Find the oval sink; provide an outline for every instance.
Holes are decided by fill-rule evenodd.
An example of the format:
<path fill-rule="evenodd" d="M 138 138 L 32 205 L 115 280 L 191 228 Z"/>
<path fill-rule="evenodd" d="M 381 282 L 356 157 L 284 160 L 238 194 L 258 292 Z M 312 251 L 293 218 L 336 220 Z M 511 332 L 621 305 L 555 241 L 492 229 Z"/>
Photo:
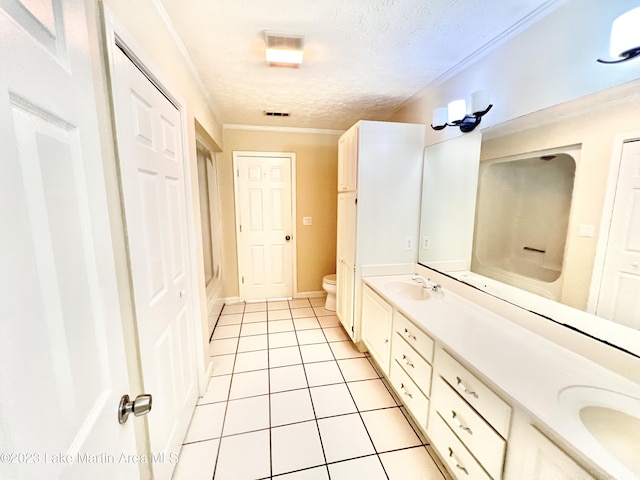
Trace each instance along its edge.
<path fill-rule="evenodd" d="M 409 300 L 426 300 L 430 298 L 430 294 L 428 290 L 421 285 L 409 282 L 395 281 L 397 282 L 390 282 L 385 284 L 385 289 L 392 293 Z"/>
<path fill-rule="evenodd" d="M 577 426 L 593 441 L 628 469 L 636 476 L 640 476 L 640 399 L 617 392 L 588 386 L 576 386 L 564 389 L 559 396 L 561 406 L 572 422 L 577 422 Z"/>

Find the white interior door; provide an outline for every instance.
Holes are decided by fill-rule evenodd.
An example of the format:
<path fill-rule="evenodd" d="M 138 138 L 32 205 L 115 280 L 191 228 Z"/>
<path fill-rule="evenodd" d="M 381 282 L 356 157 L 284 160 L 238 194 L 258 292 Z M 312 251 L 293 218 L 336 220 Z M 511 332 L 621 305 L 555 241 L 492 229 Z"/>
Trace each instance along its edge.
<path fill-rule="evenodd" d="M 616 191 L 600 293 L 596 314 L 632 328 L 640 329 L 640 141 L 631 141 L 623 145 L 621 162 Z"/>
<path fill-rule="evenodd" d="M 119 400 L 128 390 L 123 338 L 96 113 L 83 0 L 35 1 L 1 0 L 0 9 L 0 285 L 0 479 L 95 479 L 138 478 L 138 465 L 120 461 L 121 455 L 136 454 L 132 420 L 121 426 L 116 418 Z"/>
<path fill-rule="evenodd" d="M 165 454 L 166 461 L 152 464 L 156 479 L 169 478 L 175 464 L 168 460 L 179 451 L 197 400 L 197 382 L 193 333 L 194 313 L 188 300 L 190 296 L 188 242 L 185 196 L 184 167 L 180 113 L 119 48 L 115 48 L 113 85 L 119 158 L 138 331 L 144 385 L 146 392 L 153 395 L 153 410 L 148 416 L 151 449 L 154 454 Z"/>
<path fill-rule="evenodd" d="M 293 278 L 292 183 L 292 155 L 247 155 L 234 153 L 236 173 L 236 199 L 238 256 L 240 288 L 240 296 L 245 300 L 292 297 L 293 293 Z"/>

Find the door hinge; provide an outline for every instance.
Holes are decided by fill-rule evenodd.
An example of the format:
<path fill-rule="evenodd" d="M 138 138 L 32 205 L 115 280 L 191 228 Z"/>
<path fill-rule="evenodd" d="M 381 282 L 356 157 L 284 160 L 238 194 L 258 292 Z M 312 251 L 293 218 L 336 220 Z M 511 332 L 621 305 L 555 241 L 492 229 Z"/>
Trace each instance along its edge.
<path fill-rule="evenodd" d="M 236 174 L 237 177 L 241 176 L 239 174 L 239 169 L 237 169 Z"/>
<path fill-rule="evenodd" d="M 358 201 L 357 197 L 356 199 L 355 197 L 355 203 L 357 206 Z"/>
<path fill-rule="evenodd" d="M 239 232 L 242 233 L 242 225 L 239 225 Z"/>
<path fill-rule="evenodd" d="M 243 275 L 241 279 L 242 284 L 244 284 L 245 280 Z"/>
<path fill-rule="evenodd" d="M 352 324 L 351 329 L 352 333 L 354 333 L 354 327 Z"/>

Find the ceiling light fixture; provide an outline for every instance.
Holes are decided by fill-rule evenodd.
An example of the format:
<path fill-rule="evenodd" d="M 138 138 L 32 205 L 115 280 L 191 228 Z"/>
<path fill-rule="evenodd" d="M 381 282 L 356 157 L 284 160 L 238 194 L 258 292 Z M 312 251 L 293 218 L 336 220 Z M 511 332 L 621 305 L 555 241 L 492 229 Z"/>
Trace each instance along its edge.
<path fill-rule="evenodd" d="M 606 64 L 612 64 L 624 62 L 640 55 L 640 7 L 637 7 L 617 17 L 612 23 L 610 41 L 610 54 L 615 60 L 609 60 L 597 59 L 598 62 Z"/>
<path fill-rule="evenodd" d="M 462 132 L 469 132 L 474 130 L 480 123 L 483 116 L 490 111 L 493 105 L 490 102 L 489 93 L 483 89 L 472 93 L 470 98 L 469 107 L 467 107 L 467 101 L 464 99 L 455 100 L 449 103 L 447 107 L 438 108 L 433 110 L 433 114 L 431 127 L 435 130 L 441 130 L 448 126 L 454 126 L 459 127 Z"/>
<path fill-rule="evenodd" d="M 303 58 L 304 36 L 298 35 L 283 34 L 269 31 L 265 31 L 266 57 L 267 64 L 271 66 L 288 67 L 298 68 L 302 64 Z"/>

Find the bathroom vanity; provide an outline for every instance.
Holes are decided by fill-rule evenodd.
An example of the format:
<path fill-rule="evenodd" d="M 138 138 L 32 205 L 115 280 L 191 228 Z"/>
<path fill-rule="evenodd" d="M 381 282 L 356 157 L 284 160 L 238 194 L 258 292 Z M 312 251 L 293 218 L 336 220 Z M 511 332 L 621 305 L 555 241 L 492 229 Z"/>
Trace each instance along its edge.
<path fill-rule="evenodd" d="M 444 287 L 433 291 L 431 283 L 419 284 L 408 274 L 362 277 L 362 341 L 413 418 L 455 479 L 610 479 L 623 480 L 640 478 L 640 436 L 632 427 L 637 424 L 640 407 L 640 385 L 601 366 Z"/>

